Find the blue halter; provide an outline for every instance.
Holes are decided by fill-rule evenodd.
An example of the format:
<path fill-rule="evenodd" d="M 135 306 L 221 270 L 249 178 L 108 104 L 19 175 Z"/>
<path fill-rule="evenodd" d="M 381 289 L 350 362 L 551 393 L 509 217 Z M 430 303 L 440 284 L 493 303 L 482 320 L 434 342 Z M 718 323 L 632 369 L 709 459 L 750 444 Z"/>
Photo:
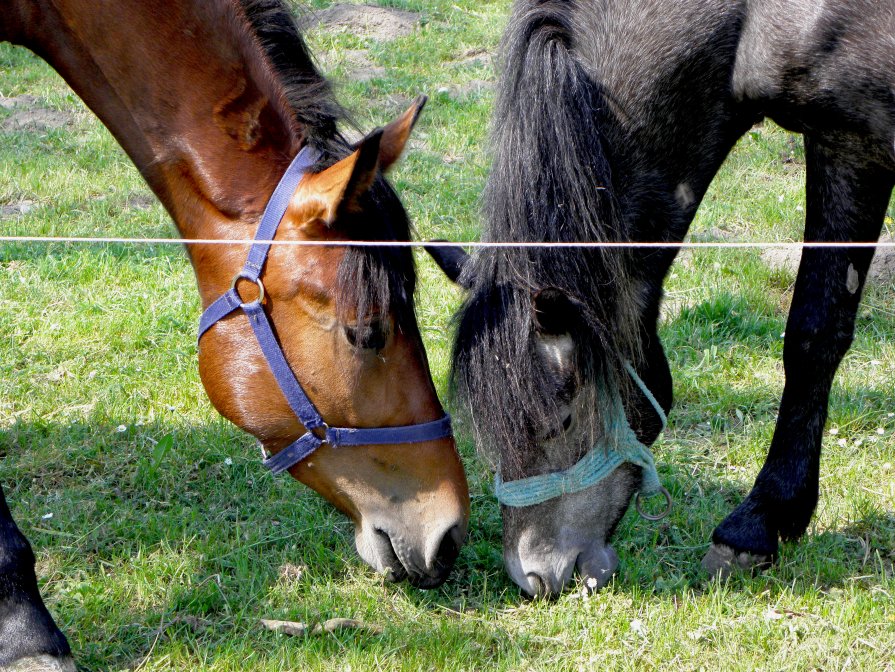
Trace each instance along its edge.
<path fill-rule="evenodd" d="M 495 475 L 494 491 L 499 503 L 513 507 L 522 507 L 540 504 L 556 497 L 581 491 L 602 481 L 623 463 L 629 462 L 642 467 L 642 483 L 636 498 L 636 507 L 642 517 L 652 520 L 662 519 L 670 510 L 672 502 L 670 494 L 660 483 L 654 459 L 648 447 L 640 442 L 627 420 L 623 405 L 616 394 L 612 414 L 606 424 L 606 430 L 600 442 L 574 465 L 563 471 L 539 475 L 507 482 L 502 481 L 499 472 Z M 660 419 L 664 430 L 667 423 L 666 413 L 631 365 L 626 362 L 624 367 L 634 382 L 650 402 Z M 662 493 L 666 500 L 666 509 L 659 515 L 644 513 L 640 503 L 641 497 Z"/>
<path fill-rule="evenodd" d="M 198 338 L 219 321 L 237 309 L 241 309 L 247 317 L 262 351 L 280 388 L 291 408 L 306 429 L 304 434 L 281 451 L 264 459 L 263 464 L 274 474 L 279 474 L 306 458 L 324 443 L 334 447 L 413 443 L 442 439 L 452 435 L 451 420 L 448 414 L 435 421 L 413 425 L 377 428 L 341 428 L 328 426 L 304 391 L 290 367 L 272 330 L 269 319 L 263 307 L 264 289 L 260 276 L 270 248 L 270 243 L 260 242 L 272 240 L 300 181 L 317 160 L 309 146 L 305 146 L 295 157 L 278 184 L 267 204 L 243 269 L 234 278 L 231 288 L 208 307 L 200 318 Z M 244 302 L 235 288 L 241 279 L 258 285 L 258 298 L 249 302 Z"/>

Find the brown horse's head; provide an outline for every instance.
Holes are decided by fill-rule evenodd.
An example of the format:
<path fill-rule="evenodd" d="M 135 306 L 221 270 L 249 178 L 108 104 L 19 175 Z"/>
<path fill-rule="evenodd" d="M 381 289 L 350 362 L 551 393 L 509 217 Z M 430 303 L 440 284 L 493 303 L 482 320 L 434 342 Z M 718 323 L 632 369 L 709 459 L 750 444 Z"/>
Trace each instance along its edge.
<path fill-rule="evenodd" d="M 327 424 L 345 427 L 387 427 L 422 423 L 438 419 L 444 414 L 433 386 L 413 310 L 414 274 L 412 256 L 407 248 L 352 248 L 341 246 L 273 246 L 264 270 L 265 307 L 285 356 L 297 378 Z M 334 448 L 326 444 L 289 470 L 293 476 L 323 495 L 355 522 L 357 548 L 363 559 L 378 570 L 426 588 L 440 584 L 450 571 L 468 527 L 469 504 L 466 480 L 451 437 L 422 443 Z M 398 159 L 422 105 L 420 101 L 391 125 L 366 137 L 349 155 L 303 177 L 280 225 L 276 240 L 337 241 L 355 239 L 408 239 L 410 227 L 400 201 L 380 175 Z M 305 432 L 280 390 L 244 316 L 237 311 L 207 332 L 200 343 L 200 374 L 211 401 L 223 415 L 258 438 L 268 452 L 276 453 Z M 214 276 L 216 287 L 204 296 L 206 304 L 227 289 L 245 260 L 245 247 L 223 252 L 201 246 L 193 251 L 197 271 Z M 245 300 L 253 300 L 254 285 L 237 286 Z"/>

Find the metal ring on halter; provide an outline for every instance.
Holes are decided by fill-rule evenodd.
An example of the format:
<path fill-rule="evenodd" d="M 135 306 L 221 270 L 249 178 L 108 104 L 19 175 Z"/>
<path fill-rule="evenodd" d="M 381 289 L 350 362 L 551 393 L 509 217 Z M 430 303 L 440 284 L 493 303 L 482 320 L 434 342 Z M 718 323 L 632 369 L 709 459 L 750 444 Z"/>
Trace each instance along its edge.
<path fill-rule="evenodd" d="M 264 286 L 260 278 L 254 278 L 249 275 L 243 270 L 236 274 L 231 284 L 231 290 L 235 291 L 241 302 L 242 301 L 242 297 L 236 289 L 238 282 L 242 279 L 253 283 L 257 285 L 259 293 L 258 297 L 253 301 L 241 303 L 241 307 L 258 304 L 263 304 L 265 296 L 265 291 Z"/>
<path fill-rule="evenodd" d="M 324 442 L 329 442 L 329 438 L 328 434 L 330 430 L 330 426 L 325 422 L 321 421 L 319 425 L 316 426 L 312 429 L 308 430 L 309 432 Z"/>
<path fill-rule="evenodd" d="M 659 494 L 663 495 L 666 501 L 666 506 L 664 510 L 657 514 L 650 514 L 645 512 L 642 507 L 641 502 L 644 493 L 638 492 L 635 497 L 635 507 L 639 515 L 643 518 L 650 521 L 657 521 L 666 517 L 671 511 L 673 504 L 673 500 L 669 491 L 661 485 L 659 489 L 655 494 Z"/>

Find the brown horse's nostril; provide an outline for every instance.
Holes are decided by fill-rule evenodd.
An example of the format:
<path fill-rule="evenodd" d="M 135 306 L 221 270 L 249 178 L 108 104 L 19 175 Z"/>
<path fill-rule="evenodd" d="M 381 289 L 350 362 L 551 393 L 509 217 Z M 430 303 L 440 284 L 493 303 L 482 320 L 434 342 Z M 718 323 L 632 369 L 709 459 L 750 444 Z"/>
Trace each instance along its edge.
<path fill-rule="evenodd" d="M 455 525 L 449 529 L 442 539 L 434 559 L 434 565 L 431 569 L 435 570 L 438 574 L 442 574 L 446 577 L 457 558 L 463 541 L 463 535 L 458 525 Z"/>
<path fill-rule="evenodd" d="M 427 589 L 435 588 L 443 584 L 449 575 L 459 554 L 465 534 L 460 525 L 454 525 L 442 536 L 434 553 L 426 559 L 425 573 L 417 574 L 409 572 L 408 577 L 410 583 L 416 587 Z"/>

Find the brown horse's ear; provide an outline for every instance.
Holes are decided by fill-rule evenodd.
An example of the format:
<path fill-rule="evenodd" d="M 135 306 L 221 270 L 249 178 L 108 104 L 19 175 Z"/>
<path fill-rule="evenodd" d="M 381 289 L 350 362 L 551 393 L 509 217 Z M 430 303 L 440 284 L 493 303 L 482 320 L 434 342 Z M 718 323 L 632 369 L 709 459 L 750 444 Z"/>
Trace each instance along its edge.
<path fill-rule="evenodd" d="M 379 152 L 384 130 L 379 129 L 370 134 L 359 143 L 353 153 L 323 171 L 306 175 L 302 180 L 292 198 L 290 206 L 299 221 L 322 220 L 328 227 L 335 221 L 339 212 L 352 212 L 359 209 L 359 199 L 371 186 L 379 166 Z"/>
<path fill-rule="evenodd" d="M 406 145 L 408 139 L 427 100 L 427 96 L 419 95 L 408 109 L 398 118 L 387 125 L 383 130 L 383 135 L 379 155 L 379 164 L 382 171 L 387 171 L 400 157 Z"/>

